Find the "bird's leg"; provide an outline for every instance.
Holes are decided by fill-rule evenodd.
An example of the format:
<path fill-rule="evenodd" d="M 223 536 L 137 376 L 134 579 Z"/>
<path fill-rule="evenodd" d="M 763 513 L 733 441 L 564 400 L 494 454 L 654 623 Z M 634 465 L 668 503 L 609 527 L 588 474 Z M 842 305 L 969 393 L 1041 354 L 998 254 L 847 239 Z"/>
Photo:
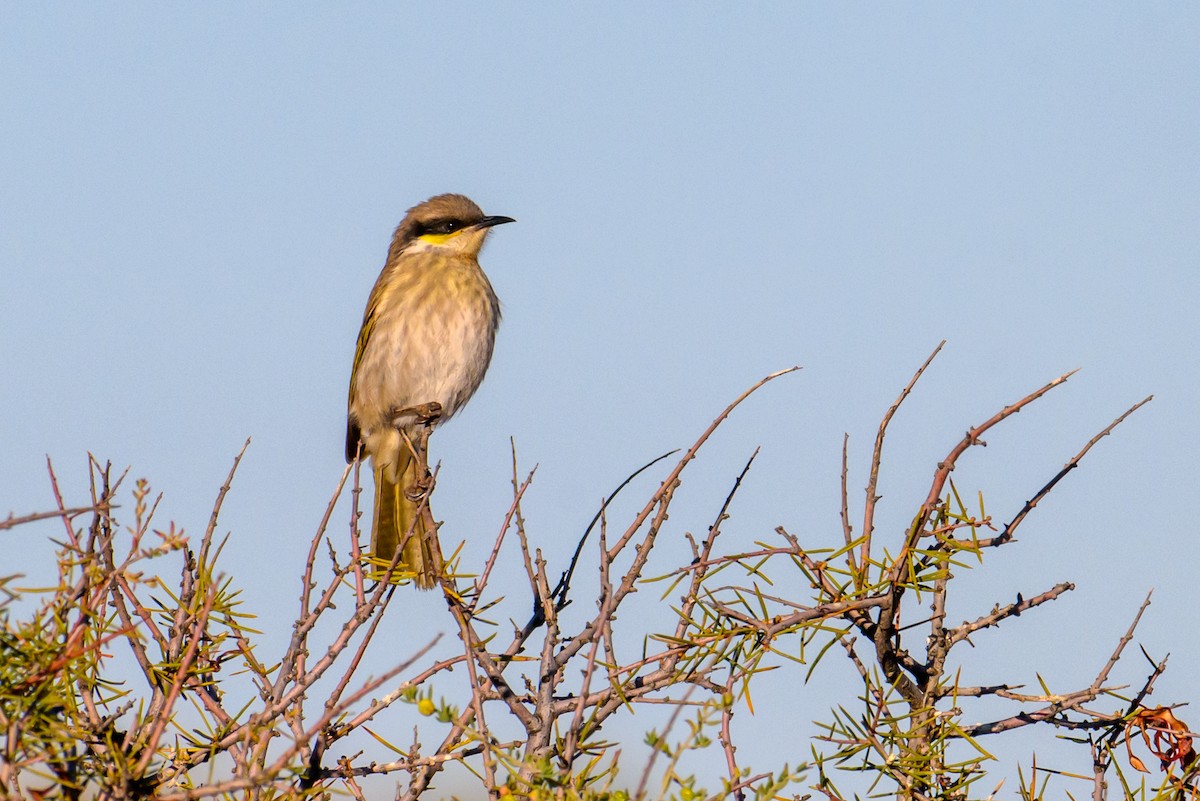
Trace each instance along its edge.
<path fill-rule="evenodd" d="M 433 489 L 433 477 L 428 466 L 428 442 L 431 431 L 442 415 L 442 405 L 436 401 L 416 406 L 392 410 L 393 422 L 416 463 L 417 468 L 411 484 L 402 489 L 408 499 L 421 505 L 419 513 L 423 521 L 422 538 L 426 540 L 422 547 L 431 563 L 436 575 L 442 576 L 444 572 L 443 558 L 437 540 L 438 525 L 433 516 L 428 499 Z M 411 418 L 416 418 L 414 426 Z"/>
<path fill-rule="evenodd" d="M 417 476 L 411 484 L 402 488 L 405 495 L 411 501 L 418 502 L 429 493 L 432 487 L 432 477 L 428 467 L 427 445 L 428 441 L 428 430 L 424 425 L 415 431 L 408 430 L 400 425 L 396 427 L 411 457 L 418 464 Z"/>
<path fill-rule="evenodd" d="M 427 403 L 406 407 L 396 407 L 391 410 L 392 421 L 400 432 L 410 452 L 419 464 L 419 477 L 412 486 L 405 488 L 406 495 L 413 500 L 419 500 L 432 489 L 432 478 L 428 465 L 428 440 L 432 429 L 442 415 L 442 405 L 435 400 Z M 412 436 L 400 421 L 416 417 L 416 429 Z"/>
<path fill-rule="evenodd" d="M 418 427 L 416 433 L 416 449 L 419 467 L 419 478 L 417 483 L 422 487 L 422 491 L 429 492 L 432 488 L 432 475 L 429 469 L 428 458 L 428 442 L 432 429 L 442 415 L 442 405 L 435 401 L 413 407 L 418 419 Z"/>

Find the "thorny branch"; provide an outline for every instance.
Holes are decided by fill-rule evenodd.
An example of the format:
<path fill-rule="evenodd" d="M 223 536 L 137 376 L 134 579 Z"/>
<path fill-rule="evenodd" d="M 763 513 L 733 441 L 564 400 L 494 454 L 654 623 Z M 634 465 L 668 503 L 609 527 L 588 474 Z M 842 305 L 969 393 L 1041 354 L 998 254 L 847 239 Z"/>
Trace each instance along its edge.
<path fill-rule="evenodd" d="M 607 495 L 561 571 L 552 567 L 527 528 L 522 506 L 537 468 L 521 479 L 513 449 L 512 501 L 476 578 L 444 574 L 439 586 L 461 647 L 457 653 L 436 652 L 438 636 L 373 677 L 359 677 L 377 643 L 406 622 L 385 615 L 398 592 L 398 557 L 374 575 L 365 569 L 358 522 L 359 466 L 346 467 L 309 543 L 292 634 L 279 657 L 264 657 L 232 582 L 215 569 L 224 542 L 217 535 L 220 512 L 247 447 L 236 456 L 196 548 L 173 526 L 162 532 L 152 525 L 157 504 L 144 482 L 137 482 L 132 525 L 123 530 L 113 517 L 122 479 L 92 459 L 93 492 L 89 505 L 65 505 L 51 468 L 57 510 L 0 520 L 0 531 L 52 518 L 61 519 L 67 534 L 60 570 L 63 587 L 44 603 L 38 622 L 57 621 L 52 650 L 19 675 L 27 697 L 78 698 L 68 738 L 51 724 L 35 730 L 20 720 L 57 721 L 64 711 L 14 718 L 9 697 L 0 697 L 0 793 L 23 794 L 36 766 L 66 789 L 38 796 L 76 799 L 85 785 L 99 798 L 297 797 L 339 788 L 360 799 L 369 777 L 405 775 L 396 797 L 416 800 L 451 763 L 469 767 L 493 800 L 510 793 L 531 797 L 610 799 L 620 751 L 600 734 L 615 714 L 640 707 L 671 706 L 666 729 L 649 737 L 652 755 L 635 796 L 648 796 L 652 770 L 661 772 L 660 798 L 778 798 L 805 768 L 752 772 L 737 744 L 741 704 L 752 710 L 750 687 L 758 674 L 786 660 L 814 664 L 839 642 L 864 688 L 860 714 L 839 707 L 824 739 L 836 747 L 830 763 L 858 759 L 904 798 L 958 798 L 982 772 L 981 758 L 949 761 L 948 744 L 1043 723 L 1089 736 L 1096 797 L 1103 797 L 1111 753 L 1166 666 L 1163 658 L 1118 711 L 1097 711 L 1089 705 L 1118 691 L 1109 681 L 1150 598 L 1089 687 L 1061 694 L 1023 692 L 1017 683 L 967 685 L 948 665 L 952 649 L 1073 590 L 1071 581 L 1000 605 L 956 626 L 947 623 L 947 603 L 960 557 L 1014 541 L 1013 532 L 1093 447 L 1150 398 L 1132 407 L 1096 435 L 991 538 L 991 517 L 968 510 L 950 479 L 957 462 L 988 431 L 1069 378 L 1068 372 L 970 429 L 939 464 L 914 519 L 887 548 L 878 524 L 885 436 L 896 415 L 943 347 L 940 343 L 887 410 L 876 433 L 858 536 L 850 523 L 848 439 L 843 439 L 839 544 L 815 549 L 782 527 L 754 548 L 722 550 L 723 534 L 758 451 L 749 456 L 701 537 L 685 533 L 691 561 L 646 577 L 684 473 L 708 438 L 753 392 L 794 368 L 767 376 L 732 402 L 682 455 L 630 521 L 610 531 L 614 499 L 674 451 L 642 465 Z M 490 583 L 505 550 L 518 549 L 533 610 L 504 637 L 492 617 L 505 608 Z M 703 790 L 679 768 L 686 752 L 707 748 L 713 730 L 724 774 L 717 792 Z M 641 627 L 623 604 L 649 582 L 662 582 L 673 616 Z M 143 696 L 106 679 L 108 649 L 124 641 L 145 685 Z M 965 725 L 960 704 L 983 696 L 1002 699 L 1020 708 L 996 719 Z M 352 473 L 350 539 L 344 559 L 326 532 Z M 595 612 L 575 612 L 577 569 L 594 557 Z M 417 713 L 411 747 L 390 744 L 398 706 Z M 771 588 L 781 571 L 802 577 L 812 595 L 802 599 Z M 180 578 L 172 584 L 145 570 L 154 559 L 181 558 Z M 817 793 L 840 799 L 821 755 L 816 753 Z M 354 737 L 362 733 L 390 751 L 387 760 L 372 759 Z M 904 599 L 927 599 L 931 615 L 902 617 Z M 237 671 L 248 677 L 252 692 L 229 689 Z M 77 532 L 74 519 L 91 514 L 91 526 Z M 6 628 L 0 649 L 11 649 L 12 636 Z M 323 701 L 313 713 L 305 705 L 313 696 Z M 715 576 L 744 577 L 721 585 Z"/>
<path fill-rule="evenodd" d="M 985 752 L 951 770 L 942 757 L 949 742 L 1045 722 L 1064 728 L 1096 728 L 1108 731 L 1130 712 L 1109 714 L 1092 712 L 1084 705 L 1119 689 L 1107 685 L 1108 675 L 1134 631 L 1131 627 L 1092 686 L 1067 694 L 1034 696 L 1015 693 L 1010 685 L 962 687 L 958 675 L 946 676 L 946 665 L 952 649 L 983 629 L 992 628 L 1052 600 L 1075 587 L 1068 581 L 1028 598 L 1018 592 L 1016 600 L 953 628 L 945 626 L 946 604 L 957 556 L 1012 541 L 1012 533 L 1067 473 L 1076 468 L 1092 447 L 1151 398 L 1136 404 L 1095 435 L 1069 462 L 1031 498 L 997 537 L 979 538 L 976 530 L 991 527 L 988 518 L 968 513 L 948 479 L 961 455 L 982 442 L 982 435 L 1068 379 L 1072 372 L 1059 377 L 970 429 L 937 466 L 929 491 L 894 557 L 876 555 L 872 538 L 882 446 L 889 423 L 929 364 L 927 359 L 886 414 L 879 428 L 870 468 L 863 532 L 856 542 L 844 524 L 845 557 L 837 569 L 797 553 L 814 590 L 828 603 L 860 602 L 878 593 L 874 603 L 846 608 L 841 616 L 872 646 L 881 678 L 859 661 L 851 640 L 842 641 L 874 704 L 858 724 L 843 718 L 829 727 L 829 741 L 839 743 L 842 755 L 861 748 L 877 752 L 879 770 L 893 777 L 902 797 L 917 798 L 953 790 L 974 780 Z M 939 701 L 989 696 L 1042 705 L 998 720 L 968 726 L 955 722 L 961 709 L 938 710 Z M 932 616 L 914 625 L 902 622 L 901 600 L 910 592 L 929 597 Z M 923 657 L 916 657 L 902 644 L 901 633 L 916 626 L 927 631 Z M 880 749 L 880 732 L 891 730 L 890 748 Z M 843 460 L 843 520 L 847 519 L 845 464 Z M 891 762 L 898 754 L 906 754 L 903 763 Z M 970 532 L 965 540 L 955 532 Z"/>

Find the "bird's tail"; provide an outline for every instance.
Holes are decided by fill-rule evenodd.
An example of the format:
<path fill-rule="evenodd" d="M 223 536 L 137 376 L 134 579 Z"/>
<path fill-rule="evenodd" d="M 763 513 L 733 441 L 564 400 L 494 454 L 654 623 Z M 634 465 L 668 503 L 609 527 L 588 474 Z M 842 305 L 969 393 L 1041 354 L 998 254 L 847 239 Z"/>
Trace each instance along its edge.
<path fill-rule="evenodd" d="M 393 471 L 386 465 L 376 464 L 374 468 L 375 490 L 374 518 L 372 528 L 372 554 L 377 559 L 390 563 L 399 547 L 403 555 L 396 568 L 399 573 L 412 573 L 414 584 L 421 589 L 430 589 L 436 586 L 443 565 L 436 528 L 430 528 L 426 523 L 427 515 L 419 513 L 421 502 L 410 498 L 406 491 L 418 483 L 420 468 L 418 461 L 402 449 L 400 459 L 402 463 Z M 389 478 L 389 473 L 395 477 L 394 481 Z"/>

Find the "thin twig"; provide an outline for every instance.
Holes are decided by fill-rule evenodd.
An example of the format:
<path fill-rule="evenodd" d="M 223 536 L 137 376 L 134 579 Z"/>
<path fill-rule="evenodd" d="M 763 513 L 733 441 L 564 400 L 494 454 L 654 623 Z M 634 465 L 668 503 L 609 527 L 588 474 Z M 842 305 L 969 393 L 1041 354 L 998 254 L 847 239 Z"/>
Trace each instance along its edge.
<path fill-rule="evenodd" d="M 873 452 L 864 508 L 864 517 L 860 558 L 860 563 L 865 571 L 869 562 L 874 526 L 874 517 L 877 503 L 881 498 L 876 494 L 882 457 L 882 450 L 887 429 L 893 417 L 901 405 L 911 392 L 917 382 L 947 342 L 942 340 L 912 377 L 899 396 L 885 414 L 878 429 Z"/>
<path fill-rule="evenodd" d="M 1109 434 L 1127 418 L 1140 408 L 1151 401 L 1154 396 L 1150 395 L 1127 410 L 1101 431 L 1089 440 L 1081 450 L 1067 462 L 1065 466 L 1030 499 L 995 539 L 995 544 L 1003 544 L 1012 539 L 1015 530 L 1046 495 L 1070 472 L 1079 466 L 1080 462 L 1092 447 Z"/>

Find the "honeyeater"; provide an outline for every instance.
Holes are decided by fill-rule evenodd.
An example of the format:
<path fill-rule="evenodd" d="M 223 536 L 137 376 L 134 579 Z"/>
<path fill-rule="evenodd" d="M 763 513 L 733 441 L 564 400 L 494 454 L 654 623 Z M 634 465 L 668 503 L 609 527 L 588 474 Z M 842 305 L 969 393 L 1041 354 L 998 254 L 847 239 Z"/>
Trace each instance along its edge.
<path fill-rule="evenodd" d="M 475 202 L 460 194 L 442 194 L 412 207 L 394 232 L 385 265 L 368 298 L 355 353 L 349 388 L 346 459 L 370 457 L 375 485 L 371 546 L 375 558 L 390 562 L 399 548 L 403 553 L 397 569 L 424 590 L 435 586 L 443 565 L 432 516 L 418 513 L 427 500 L 428 480 L 422 450 L 432 427 L 454 415 L 476 393 L 489 365 L 500 315 L 499 300 L 476 259 L 492 226 L 515 221 L 507 216 L 486 216 Z"/>

